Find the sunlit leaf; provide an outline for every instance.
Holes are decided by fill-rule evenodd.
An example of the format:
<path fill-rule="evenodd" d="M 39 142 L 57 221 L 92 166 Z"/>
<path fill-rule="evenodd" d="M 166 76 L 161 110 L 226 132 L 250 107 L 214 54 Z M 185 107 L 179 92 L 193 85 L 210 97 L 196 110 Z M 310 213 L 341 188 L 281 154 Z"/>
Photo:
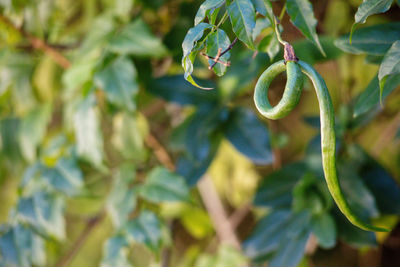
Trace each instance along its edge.
<path fill-rule="evenodd" d="M 127 159 L 144 160 L 148 154 L 145 148 L 144 143 L 144 139 L 147 135 L 149 130 L 148 125 L 146 120 L 143 116 L 139 114 L 119 113 L 114 116 L 113 123 L 113 135 L 111 139 L 112 143 L 119 152 Z"/>
<path fill-rule="evenodd" d="M 304 36 L 310 40 L 317 46 L 321 53 L 325 56 L 325 53 L 320 43 L 318 36 L 316 32 L 316 27 L 318 22 L 314 16 L 312 4 L 307 0 L 287 0 L 286 5 L 287 11 L 291 19 L 291 21 L 296 27 L 300 29 Z"/>
<path fill-rule="evenodd" d="M 364 91 L 357 97 L 355 105 L 353 114 L 356 118 L 374 109 L 379 108 L 380 96 L 380 90 L 379 81 L 376 75 L 370 82 Z M 400 83 L 400 74 L 396 74 L 388 77 L 387 78 L 383 88 L 381 98 L 383 102 L 386 98 L 393 90 L 397 88 Z"/>
<path fill-rule="evenodd" d="M 39 236 L 26 227 L 19 224 L 11 226 L 7 226 L 10 228 L 0 237 L 0 248 L 1 262 L 4 266 L 27 267 L 35 265 L 36 266 L 44 266 L 46 263 L 45 247 L 45 243 L 43 239 Z"/>
<path fill-rule="evenodd" d="M 131 184 L 135 178 L 135 168 L 131 165 L 126 164 L 121 166 L 117 173 L 112 177 L 114 178 L 113 185 L 111 191 L 108 196 L 106 207 L 112 221 L 116 228 L 120 227 L 126 223 L 130 215 L 136 207 L 136 195 L 133 189 Z"/>
<path fill-rule="evenodd" d="M 100 88 L 104 90 L 109 101 L 114 104 L 122 108 L 124 108 L 132 112 L 136 107 L 134 99 L 138 91 L 137 76 L 136 68 L 133 64 L 128 58 L 124 57 L 119 57 L 114 60 L 101 69 L 95 74 L 94 79 L 95 84 Z"/>
<path fill-rule="evenodd" d="M 206 23 L 201 22 L 194 27 L 189 30 L 186 35 L 182 43 L 183 54 L 182 61 L 182 65 L 185 72 L 184 77 L 188 81 L 193 85 L 199 88 L 206 89 L 213 89 L 211 88 L 203 87 L 197 84 L 194 80 L 192 76 L 193 70 L 193 64 L 197 55 L 198 51 L 202 49 L 202 43 L 197 42 L 204 36 L 204 31 L 211 28 L 212 26 Z"/>
<path fill-rule="evenodd" d="M 375 25 L 359 29 L 355 31 L 352 36 L 352 42 L 350 45 L 349 38 L 349 34 L 344 35 L 339 38 L 335 41 L 335 45 L 344 51 L 349 53 L 358 54 L 365 53 L 371 55 L 384 55 L 389 49 L 395 41 L 397 41 L 400 35 L 400 22 L 392 22 L 383 24 Z"/>
<path fill-rule="evenodd" d="M 121 31 L 116 33 L 109 41 L 109 49 L 113 52 L 121 54 L 128 54 L 136 56 L 147 57 L 161 57 L 166 55 L 167 51 L 165 47 L 162 43 L 160 39 L 153 35 L 149 28 L 141 19 L 138 19 L 124 26 Z"/>
<path fill-rule="evenodd" d="M 228 11 L 234 32 L 235 32 L 236 36 L 250 48 L 255 49 L 252 36 L 253 36 L 252 32 L 255 27 L 255 10 L 251 1 L 249 0 L 233 0 L 228 6 Z"/>
<path fill-rule="evenodd" d="M 144 183 L 140 189 L 140 195 L 147 200 L 153 202 L 157 203 L 162 202 L 170 202 L 189 201 L 189 189 L 183 177 L 173 173 L 163 167 L 156 167 L 149 173 Z"/>
<path fill-rule="evenodd" d="M 207 0 L 203 2 L 199 8 L 195 17 L 194 24 L 195 25 L 196 25 L 203 21 L 208 13 L 221 6 L 225 1 L 226 0 Z"/>
<path fill-rule="evenodd" d="M 77 151 L 79 156 L 89 161 L 95 165 L 98 166 L 102 165 L 103 157 L 103 141 L 102 136 L 100 130 L 100 124 L 98 111 L 95 105 L 95 99 L 94 95 L 89 95 L 86 99 L 79 104 L 74 115 L 74 124 L 75 134 L 77 145 Z"/>
<path fill-rule="evenodd" d="M 384 87 L 386 80 L 389 75 L 398 74 L 400 73 L 400 40 L 396 40 L 391 47 L 385 55 L 381 64 L 380 67 L 378 75 L 381 93 L 380 94 L 382 95 Z"/>
<path fill-rule="evenodd" d="M 160 248 L 161 244 L 161 224 L 155 214 L 149 211 L 143 210 L 138 217 L 128 222 L 125 228 L 128 238 L 128 242 L 134 242 L 141 243 L 145 245 L 154 252 L 158 252 Z"/>
<path fill-rule="evenodd" d="M 19 200 L 17 207 L 17 217 L 20 221 L 28 224 L 35 231 L 48 238 L 52 238 L 61 240 L 65 238 L 65 220 L 63 215 L 65 204 L 65 200 L 61 197 L 55 194 L 47 193 L 42 191 L 38 191 L 29 197 L 24 197 Z"/>
<path fill-rule="evenodd" d="M 358 8 L 356 13 L 355 16 L 355 22 L 352 28 L 352 33 L 357 23 L 365 23 L 366 19 L 371 15 L 386 12 L 390 7 L 393 1 L 394 0 L 364 0 Z"/>
<path fill-rule="evenodd" d="M 102 267 L 129 267 L 133 266 L 129 263 L 128 256 L 129 249 L 127 239 L 120 235 L 112 237 L 105 242 L 103 249 L 103 257 L 102 261 L 100 265 Z"/>
<path fill-rule="evenodd" d="M 21 151 L 25 158 L 25 159 L 32 163 L 36 158 L 36 150 L 38 146 L 42 140 L 46 132 L 46 128 L 48 123 L 50 119 L 51 111 L 51 105 L 44 105 L 39 107 L 32 111 L 26 116 L 22 119 L 20 128 L 19 132 L 19 136 Z"/>

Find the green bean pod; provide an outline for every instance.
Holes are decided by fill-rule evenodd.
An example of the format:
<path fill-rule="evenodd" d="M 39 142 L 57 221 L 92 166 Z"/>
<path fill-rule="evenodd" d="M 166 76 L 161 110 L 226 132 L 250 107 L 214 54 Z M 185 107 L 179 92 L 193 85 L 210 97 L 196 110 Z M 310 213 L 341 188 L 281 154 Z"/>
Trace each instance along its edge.
<path fill-rule="evenodd" d="M 299 66 L 295 61 L 289 61 L 285 64 L 283 60 L 275 63 L 265 70 L 257 82 L 254 94 L 254 102 L 259 112 L 264 116 L 270 119 L 279 119 L 288 115 L 298 103 L 301 95 L 303 82 L 303 75 Z M 277 75 L 286 70 L 287 76 L 287 81 L 282 98 L 276 106 L 272 107 L 268 99 L 268 90 L 271 83 Z"/>
<path fill-rule="evenodd" d="M 287 81 L 284 94 L 281 100 L 274 108 L 269 103 L 267 94 L 269 85 L 276 76 L 285 69 L 285 64 L 283 60 L 272 65 L 262 74 L 257 83 L 255 88 L 254 97 L 255 104 L 260 113 L 264 116 L 270 119 L 277 119 L 286 116 L 298 103 L 302 88 L 302 74 L 299 76 L 299 68 L 312 82 L 318 99 L 320 112 L 321 136 L 322 163 L 326 182 L 329 190 L 338 207 L 351 223 L 360 228 L 369 231 L 388 231 L 387 229 L 371 225 L 364 222 L 352 211 L 343 193 L 337 176 L 336 161 L 336 141 L 334 125 L 334 111 L 331 99 L 326 85 L 323 79 L 314 68 L 307 63 L 302 61 L 295 62 L 291 61 L 286 62 Z"/>

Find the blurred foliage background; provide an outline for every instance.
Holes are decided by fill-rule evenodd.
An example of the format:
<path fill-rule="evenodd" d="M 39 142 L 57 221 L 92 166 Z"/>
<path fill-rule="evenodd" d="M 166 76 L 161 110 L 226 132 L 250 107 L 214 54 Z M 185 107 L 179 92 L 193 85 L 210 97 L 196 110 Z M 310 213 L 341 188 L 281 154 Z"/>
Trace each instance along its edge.
<path fill-rule="evenodd" d="M 230 67 L 224 69 L 219 63 L 215 74 L 207 68 L 210 62 L 199 53 L 194 64 L 193 76 L 202 85 L 216 89 L 208 91 L 198 89 L 185 80 L 182 65 L 182 44 L 203 0 L 0 0 L 0 247 L 0 266 L 268 266 L 353 266 L 400 266 L 400 187 L 400 111 L 399 74 L 388 76 L 383 92 L 383 107 L 379 103 L 378 69 L 391 44 L 400 39 L 400 6 L 395 0 L 387 12 L 372 16 L 353 33 L 353 47 L 348 44 L 348 34 L 354 22 L 354 16 L 362 0 L 342 0 L 311 1 L 317 24 L 316 29 L 326 57 L 291 24 L 289 14 L 282 13 L 283 38 L 292 43 L 299 58 L 315 66 L 327 83 L 335 107 L 339 173 L 342 186 L 351 205 L 362 217 L 394 229 L 389 233 L 372 233 L 361 230 L 350 224 L 335 206 L 325 185 L 321 165 L 318 103 L 311 85 L 307 84 L 299 104 L 289 116 L 279 121 L 265 120 L 256 112 L 253 102 L 253 90 L 258 77 L 271 63 L 282 58 L 282 50 L 274 39 L 272 27 L 259 28 L 262 41 L 252 50 L 239 41 L 229 53 Z M 286 80 L 282 74 L 273 82 L 270 97 L 272 104 L 279 102 Z M 231 42 L 235 36 L 228 19 L 223 21 L 224 6 L 210 19 L 223 20 L 221 25 Z M 286 1 L 272 1 L 274 13 L 279 16 Z M 258 11 L 262 0 L 247 1 Z M 205 51 L 210 55 L 216 54 L 215 46 Z M 257 16 L 263 24 L 262 10 Z"/>

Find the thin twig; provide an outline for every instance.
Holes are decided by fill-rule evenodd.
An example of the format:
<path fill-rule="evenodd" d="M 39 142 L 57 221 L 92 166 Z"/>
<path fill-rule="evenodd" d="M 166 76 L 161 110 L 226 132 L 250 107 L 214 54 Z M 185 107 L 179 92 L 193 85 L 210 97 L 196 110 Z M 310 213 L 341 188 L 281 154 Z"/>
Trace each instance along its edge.
<path fill-rule="evenodd" d="M 229 220 L 230 223 L 233 229 L 236 229 L 243 220 L 249 213 L 251 210 L 251 204 L 249 203 L 247 203 L 237 209 L 230 215 Z"/>
<path fill-rule="evenodd" d="M 87 239 L 98 224 L 103 220 L 105 216 L 105 212 L 101 210 L 101 212 L 92 218 L 88 220 L 88 221 L 84 229 L 77 239 L 72 245 L 70 250 L 57 262 L 55 266 L 59 267 L 63 267 L 68 266 L 73 259 L 79 251 L 86 241 Z"/>
<path fill-rule="evenodd" d="M 221 64 L 226 66 L 230 66 L 231 63 L 229 61 L 227 62 L 222 61 L 214 57 L 208 55 L 202 52 L 201 51 L 201 55 L 208 59 L 214 60 L 213 61 Z"/>
<path fill-rule="evenodd" d="M 163 146 L 157 139 L 155 136 L 150 133 L 145 140 L 147 146 L 151 148 L 155 154 L 156 158 L 160 161 L 160 163 L 170 170 L 173 171 L 175 170 L 175 166 L 171 156 L 169 155 L 167 151 Z"/>
<path fill-rule="evenodd" d="M 198 182 L 198 188 L 204 204 L 208 212 L 217 234 L 221 242 L 231 245 L 236 248 L 240 250 L 240 243 L 238 239 L 228 218 L 228 216 L 219 197 L 214 185 L 209 175 L 205 174 Z"/>
<path fill-rule="evenodd" d="M 214 60 L 214 63 L 210 66 L 209 67 L 210 70 L 214 68 L 213 67 L 217 64 L 219 59 L 230 50 L 231 50 L 236 43 L 237 43 L 238 39 L 237 36 L 233 41 L 224 51 L 220 52 L 220 50 L 219 50 L 217 55 Z"/>
<path fill-rule="evenodd" d="M 0 14 L 0 21 L 16 31 L 17 31 L 28 40 L 34 49 L 43 51 L 44 52 L 49 55 L 53 58 L 55 62 L 65 69 L 69 67 L 70 65 L 70 61 L 55 49 L 42 40 L 36 37 L 25 31 L 21 28 L 19 28 L 12 23 L 8 18 Z"/>

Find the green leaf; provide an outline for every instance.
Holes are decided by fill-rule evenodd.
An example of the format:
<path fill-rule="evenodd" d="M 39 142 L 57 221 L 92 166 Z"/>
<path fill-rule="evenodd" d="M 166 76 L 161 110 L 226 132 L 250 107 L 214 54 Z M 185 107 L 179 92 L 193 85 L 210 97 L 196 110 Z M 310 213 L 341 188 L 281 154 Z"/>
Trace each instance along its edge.
<path fill-rule="evenodd" d="M 116 27 L 115 19 L 113 17 L 110 13 L 106 14 L 103 14 L 95 18 L 93 22 L 91 22 L 90 29 L 84 37 L 85 37 L 81 45 L 80 45 L 74 60 L 73 66 L 76 66 L 75 62 L 81 62 L 84 64 L 85 60 L 83 60 L 87 55 L 96 54 L 98 48 L 103 48 L 108 42 Z M 98 55 L 95 56 L 98 58 Z"/>
<path fill-rule="evenodd" d="M 279 53 L 280 49 L 280 45 L 276 36 L 272 28 L 272 32 L 270 32 L 265 36 L 263 37 L 256 47 L 258 51 L 262 52 L 266 52 L 268 55 L 271 62 L 278 53 Z M 257 38 L 265 29 L 273 27 L 273 25 L 268 18 L 257 18 L 256 23 L 255 29 L 253 31 L 253 40 L 256 40 Z"/>
<path fill-rule="evenodd" d="M 271 259 L 268 266 L 271 267 L 279 267 L 283 266 L 292 267 L 297 267 L 304 255 L 306 244 L 310 235 L 309 225 L 310 221 L 310 215 L 305 212 L 293 215 L 290 223 L 285 230 L 285 234 L 280 240 L 280 244 L 276 252 Z"/>
<path fill-rule="evenodd" d="M 65 86 L 67 91 L 66 94 L 68 97 L 76 89 L 92 79 L 93 73 L 99 61 L 98 57 L 92 57 L 86 57 L 76 60 L 64 73 L 62 79 L 63 83 Z"/>
<path fill-rule="evenodd" d="M 266 4 L 263 3 L 265 2 L 269 2 L 269 0 L 263 1 L 265 0 L 251 0 L 252 3 L 254 7 L 257 12 L 264 16 L 266 16 L 267 12 L 266 8 Z"/>
<path fill-rule="evenodd" d="M 17 216 L 18 220 L 29 225 L 35 231 L 47 238 L 62 240 L 65 238 L 65 222 L 63 214 L 65 205 L 65 201 L 60 195 L 39 191 L 28 197 L 24 197 L 19 200 L 17 207 Z"/>
<path fill-rule="evenodd" d="M 381 64 L 380 67 L 378 75 L 380 88 L 380 95 L 382 98 L 382 95 L 384 87 L 386 80 L 389 75 L 398 74 L 400 73 L 400 40 L 396 40 L 391 47 L 385 55 Z"/>
<path fill-rule="evenodd" d="M 370 82 L 364 91 L 357 97 L 354 109 L 353 116 L 357 118 L 366 113 L 374 109 L 379 108 L 380 94 L 380 88 L 378 78 L 376 75 Z M 400 74 L 396 74 L 388 77 L 387 78 L 382 91 L 382 100 L 384 100 L 393 90 L 397 88 L 400 83 Z"/>
<path fill-rule="evenodd" d="M 355 22 L 352 27 L 350 35 L 350 43 L 352 38 L 351 36 L 355 28 L 356 24 L 361 23 L 365 23 L 366 19 L 371 15 L 385 12 L 389 9 L 391 5 L 393 0 L 366 0 L 359 6 L 355 15 Z"/>
<path fill-rule="evenodd" d="M 212 267 L 237 267 L 246 266 L 246 259 L 242 254 L 241 252 L 231 246 L 222 244 L 218 249 L 216 261 L 214 266 Z M 209 265 L 204 266 L 207 267 L 211 265 Z"/>
<path fill-rule="evenodd" d="M 197 55 L 198 51 L 202 49 L 203 47 L 202 43 L 197 42 L 203 37 L 204 31 L 211 28 L 212 26 L 204 22 L 198 24 L 194 27 L 189 30 L 186 35 L 182 44 L 183 54 L 182 61 L 182 65 L 185 72 L 184 77 L 189 82 L 193 85 L 199 88 L 208 90 L 213 88 L 202 87 L 196 83 L 191 75 L 193 72 L 193 64 Z"/>
<path fill-rule="evenodd" d="M 202 239 L 210 236 L 214 234 L 214 229 L 212 223 L 208 214 L 202 207 L 189 204 L 186 205 L 184 210 L 180 216 L 180 221 L 185 229 L 194 237 L 198 239 Z"/>
<path fill-rule="evenodd" d="M 264 16 L 266 16 L 272 25 L 274 24 L 274 19 L 275 17 L 272 9 L 272 5 L 270 1 L 271 0 L 251 0 L 257 12 Z"/>
<path fill-rule="evenodd" d="M 167 54 L 167 50 L 159 38 L 155 37 L 152 33 L 148 27 L 141 19 L 138 19 L 124 26 L 121 31 L 117 33 L 110 39 L 108 47 L 110 51 L 120 54 L 127 54 L 135 56 L 146 57 L 162 57 Z"/>
<path fill-rule="evenodd" d="M 342 165 L 337 169 L 339 170 L 340 184 L 345 195 L 349 205 L 356 214 L 361 218 L 365 220 L 375 217 L 379 216 L 379 211 L 376 204 L 375 200 L 372 194 L 361 179 L 356 172 L 354 168 L 350 163 L 346 165 Z"/>
<path fill-rule="evenodd" d="M 367 246 L 376 246 L 377 242 L 376 237 L 374 232 L 365 231 L 355 226 L 348 221 L 346 217 L 342 214 L 338 208 L 335 208 L 335 212 L 334 212 L 338 235 L 340 239 L 352 246 L 360 248 Z"/>
<path fill-rule="evenodd" d="M 243 243 L 242 245 L 245 255 L 253 259 L 259 258 L 265 255 L 272 254 L 277 248 L 281 239 L 285 234 L 285 228 L 289 222 L 291 216 L 291 212 L 287 210 L 280 210 L 276 211 L 274 210 L 269 214 L 258 221 L 251 234 Z"/>
<path fill-rule="evenodd" d="M 287 165 L 278 171 L 272 173 L 263 179 L 257 190 L 253 202 L 255 206 L 259 206 L 273 208 L 290 208 L 292 204 L 292 191 L 294 187 L 307 170 L 305 164 L 301 162 L 298 162 Z"/>
<path fill-rule="evenodd" d="M 324 183 L 324 187 L 318 186 L 320 182 L 312 172 L 308 172 L 303 175 L 301 180 L 297 183 L 293 189 L 293 195 L 292 210 L 297 211 L 302 211 L 307 210 L 313 215 L 319 215 L 325 212 L 330 209 L 332 205 L 332 201 L 329 193 L 324 194 L 325 185 Z"/>
<path fill-rule="evenodd" d="M 1 264 L 6 264 L 4 266 L 26 267 L 33 266 L 45 266 L 46 264 L 45 244 L 43 239 L 21 224 L 17 224 L 9 227 L 9 228 L 0 238 L 0 246 Z"/>
<path fill-rule="evenodd" d="M 251 258 L 259 261 L 261 260 L 270 259 L 268 266 L 279 266 L 296 267 L 303 256 L 306 243 L 310 233 L 309 226 L 310 220 L 310 216 L 308 212 L 296 213 L 292 213 L 286 210 L 280 210 L 278 211 L 273 211 L 258 222 L 255 228 L 250 236 L 243 244 L 244 253 Z"/>
<path fill-rule="evenodd" d="M 375 56 L 383 55 L 387 52 L 394 42 L 398 40 L 400 35 L 400 22 L 392 22 L 363 28 L 355 31 L 352 37 L 352 44 L 349 43 L 349 34 L 344 35 L 339 38 L 335 41 L 335 45 L 344 51 L 349 53 L 358 54 L 365 53 L 371 55 L 377 55 Z"/>
<path fill-rule="evenodd" d="M 96 166 L 101 166 L 103 159 L 103 141 L 100 129 L 100 124 L 98 111 L 95 105 L 96 101 L 95 96 L 91 94 L 79 104 L 74 115 L 74 124 L 75 134 L 77 145 L 77 151 L 79 156 L 89 161 Z"/>
<path fill-rule="evenodd" d="M 26 267 L 24 266 L 29 266 L 29 264 L 21 262 L 18 253 L 18 248 L 16 243 L 15 230 L 11 228 L 5 233 L 0 237 L 0 244 L 1 260 L 3 265 L 4 263 L 4 266 L 21 266 Z"/>
<path fill-rule="evenodd" d="M 243 108 L 235 108 L 231 113 L 224 129 L 224 133 L 228 140 L 234 145 L 236 149 L 257 164 L 261 164 L 263 165 L 273 163 L 273 154 L 271 149 L 268 129 L 265 126 L 251 110 Z"/>
<path fill-rule="evenodd" d="M 206 158 L 199 160 L 187 155 L 182 156 L 178 159 L 177 168 L 177 172 L 184 177 L 186 182 L 191 186 L 194 186 L 201 177 L 207 170 L 215 156 L 220 143 L 220 139 L 216 140 L 213 140 L 214 143 L 208 153 Z"/>
<path fill-rule="evenodd" d="M 222 30 L 221 29 L 217 29 L 216 31 L 208 35 L 208 37 L 206 41 L 206 47 L 207 55 L 215 58 L 218 54 L 218 51 L 225 51 L 230 45 L 231 44 L 229 38 L 226 33 Z M 220 76 L 224 75 L 227 69 L 227 65 L 221 64 L 222 63 L 218 63 L 213 67 L 213 71 L 219 76 Z M 220 61 L 227 63 L 230 57 L 230 53 L 229 51 L 226 53 L 221 57 L 220 56 Z M 212 59 L 208 59 L 209 65 L 210 66 L 214 64 L 214 62 Z"/>
<path fill-rule="evenodd" d="M 108 100 L 112 103 L 116 105 L 129 111 L 133 111 L 136 107 L 134 99 L 138 91 L 137 76 L 137 72 L 132 62 L 126 57 L 119 57 L 114 60 L 101 69 L 96 73 L 95 72 L 94 81 L 97 86 L 105 91 Z"/>
<path fill-rule="evenodd" d="M 253 30 L 255 27 L 255 18 L 256 14 L 252 2 L 249 0 L 233 0 L 228 6 L 228 12 L 232 24 L 233 30 L 237 37 L 243 42 L 251 49 L 255 49 L 252 36 L 253 36 Z"/>
<path fill-rule="evenodd" d="M 359 159 L 365 157 L 366 159 L 359 172 L 360 176 L 367 187 L 373 195 L 377 206 L 380 212 L 384 214 L 400 214 L 400 187 L 391 175 L 391 174 L 384 169 L 376 160 L 371 157 L 364 151 L 359 147 L 358 152 L 360 153 L 353 156 Z"/>
<path fill-rule="evenodd" d="M 177 167 L 177 173 L 183 176 L 190 186 L 194 185 L 198 180 L 206 171 L 217 151 L 221 140 L 221 135 L 217 128 L 221 123 L 221 117 L 227 116 L 225 110 L 214 106 L 212 109 L 208 108 L 201 109 L 187 119 L 183 124 L 184 128 L 181 129 L 183 133 L 181 143 L 186 150 L 184 155 L 178 160 Z"/>
<path fill-rule="evenodd" d="M 280 49 L 280 45 L 278 40 L 274 34 L 270 34 L 261 40 L 262 41 L 258 44 L 257 49 L 259 51 L 265 52 L 268 54 L 270 61 L 273 61 L 277 54 L 279 53 Z"/>
<path fill-rule="evenodd" d="M 199 24 L 189 30 L 186 35 L 182 44 L 183 54 L 183 59 L 187 57 L 191 54 L 197 43 L 203 36 L 205 30 L 211 28 L 211 25 L 210 25 L 206 23 L 199 23 Z M 185 66 L 184 69 L 186 69 Z"/>
<path fill-rule="evenodd" d="M 0 120 L 0 128 L 1 148 L 0 153 L 7 156 L 11 161 L 16 161 L 20 159 L 21 154 L 20 150 L 20 146 L 18 142 L 18 135 L 14 133 L 18 133 L 20 126 L 20 121 L 16 118 L 12 117 L 8 117 Z"/>
<path fill-rule="evenodd" d="M 321 53 L 325 56 L 325 53 L 320 43 L 318 36 L 316 32 L 316 27 L 318 22 L 314 16 L 312 4 L 307 0 L 287 0 L 286 5 L 287 11 L 291 19 L 291 21 L 296 27 L 300 29 L 304 36 L 313 42 L 317 46 Z"/>
<path fill-rule="evenodd" d="M 129 267 L 133 266 L 129 263 L 128 256 L 129 250 L 128 243 L 125 237 L 120 235 L 116 235 L 107 240 L 103 248 L 103 258 L 100 265 L 102 267 Z"/>
<path fill-rule="evenodd" d="M 318 243 L 322 248 L 327 249 L 333 248 L 336 244 L 336 240 L 337 234 L 335 222 L 331 215 L 328 213 L 324 213 L 318 216 L 313 216 L 311 220 L 311 229 L 313 233 L 316 237 L 318 241 Z"/>
<path fill-rule="evenodd" d="M 166 100 L 167 101 L 176 103 L 182 105 L 198 105 L 196 106 L 204 105 L 208 106 L 216 103 L 218 99 L 218 91 L 214 90 L 210 91 L 198 90 L 194 87 L 185 81 L 182 75 L 176 75 L 172 76 L 166 76 L 156 79 L 152 80 L 147 89 L 151 93 L 156 95 Z M 203 80 L 204 84 L 206 84 L 207 80 Z M 209 84 L 213 87 L 216 86 L 213 84 Z"/>
<path fill-rule="evenodd" d="M 195 25 L 197 25 L 205 19 L 206 15 L 222 5 L 225 1 L 226 0 L 207 0 L 203 2 L 199 8 L 195 17 L 194 24 Z"/>
<path fill-rule="evenodd" d="M 117 113 L 113 119 L 113 133 L 111 141 L 114 146 L 121 154 L 121 155 L 127 159 L 131 159 L 141 161 L 145 160 L 148 155 L 148 151 L 145 148 L 144 143 L 144 139 L 147 135 L 149 130 L 147 122 L 143 115 L 137 114 L 124 113 Z"/>
<path fill-rule="evenodd" d="M 252 37 L 254 41 L 255 41 L 260 34 L 266 29 L 272 26 L 268 18 L 263 18 L 261 17 L 256 19 L 256 24 L 254 30 L 253 28 Z"/>
<path fill-rule="evenodd" d="M 151 251 L 155 252 L 159 252 L 161 244 L 161 224 L 156 215 L 149 211 L 145 210 L 140 213 L 138 217 L 128 222 L 125 228 L 129 242 L 141 243 L 147 246 Z"/>
<path fill-rule="evenodd" d="M 40 179 L 44 179 L 50 187 L 69 196 L 74 196 L 80 194 L 84 185 L 83 180 L 83 175 L 76 161 L 72 159 L 61 158 L 53 168 L 42 167 Z M 28 183 L 25 179 L 23 183 Z"/>
<path fill-rule="evenodd" d="M 114 178 L 113 185 L 111 191 L 108 196 L 106 205 L 107 211 L 110 215 L 112 221 L 114 225 L 117 229 L 125 224 L 128 220 L 130 215 L 136 207 L 136 195 L 134 191 L 131 187 L 132 182 L 135 180 L 135 169 L 132 165 L 128 164 L 123 164 L 118 171 L 113 177 Z"/>
<path fill-rule="evenodd" d="M 205 109 L 197 111 L 195 114 L 187 119 L 191 121 L 187 126 L 186 134 L 184 142 L 185 142 L 186 148 L 190 156 L 200 161 L 207 158 L 209 154 L 212 149 L 212 136 L 216 134 L 217 128 L 221 124 L 220 117 L 224 115 L 224 111 L 218 107 L 214 107 L 213 109 Z"/>
<path fill-rule="evenodd" d="M 272 5 L 270 0 L 252 0 L 254 6 L 257 12 L 267 17 L 271 25 L 275 25 L 275 14 L 274 16 Z"/>
<path fill-rule="evenodd" d="M 46 132 L 47 125 L 50 119 L 51 113 L 51 107 L 49 104 L 45 104 L 34 109 L 26 116 L 22 119 L 21 124 L 19 131 L 19 139 L 22 153 L 25 158 L 28 162 L 33 162 L 36 158 L 36 150 L 38 146 L 42 140 Z"/>
<path fill-rule="evenodd" d="M 149 173 L 144 183 L 139 190 L 139 194 L 145 199 L 151 202 L 159 203 L 162 202 L 174 202 L 189 201 L 189 189 L 183 177 L 173 173 L 163 167 L 156 167 Z"/>

